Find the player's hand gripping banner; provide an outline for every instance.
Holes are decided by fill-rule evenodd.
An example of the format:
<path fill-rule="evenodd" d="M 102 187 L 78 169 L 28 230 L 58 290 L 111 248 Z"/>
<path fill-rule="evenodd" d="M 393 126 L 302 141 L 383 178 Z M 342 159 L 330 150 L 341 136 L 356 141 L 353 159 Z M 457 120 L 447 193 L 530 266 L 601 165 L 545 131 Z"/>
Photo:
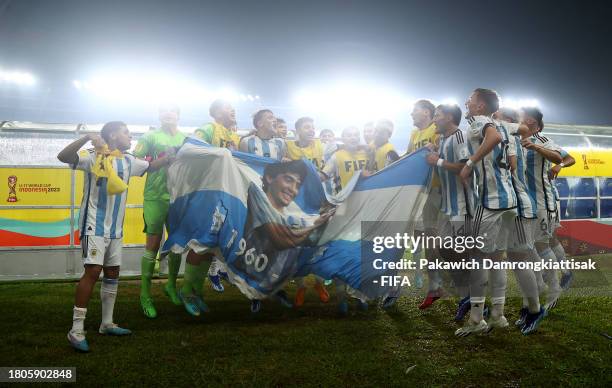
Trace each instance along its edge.
<path fill-rule="evenodd" d="M 214 252 L 226 265 L 231 282 L 250 298 L 261 299 L 274 293 L 293 277 L 311 273 L 327 279 L 338 279 L 344 281 L 353 295 L 364 300 L 397 293 L 399 287 L 383 286 L 377 280 L 384 276 L 396 275 L 394 270 L 374 269 L 373 262 L 376 258 L 386 262 L 399 260 L 404 251 L 391 249 L 382 254 L 373 253 L 373 237 L 412 231 L 416 215 L 424 200 L 431 170 L 425 162 L 426 150 L 418 151 L 367 178 L 356 175 L 343 191 L 333 198 L 326 194 L 315 167 L 308 160 L 282 163 L 266 158 L 211 146 L 195 138 L 189 138 L 178 152 L 176 160 L 168 169 L 168 186 L 171 197 L 169 220 L 170 232 L 163 252 L 183 253 L 192 248 L 196 253 Z"/>

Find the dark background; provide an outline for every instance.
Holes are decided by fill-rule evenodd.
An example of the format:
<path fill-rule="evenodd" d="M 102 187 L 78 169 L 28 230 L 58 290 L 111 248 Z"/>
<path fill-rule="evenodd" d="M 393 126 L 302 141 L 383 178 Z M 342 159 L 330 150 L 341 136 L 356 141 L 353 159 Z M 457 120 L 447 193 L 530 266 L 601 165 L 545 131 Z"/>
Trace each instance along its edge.
<path fill-rule="evenodd" d="M 292 120 L 292 98 L 296 90 L 311 84 L 324 84 L 340 76 L 389 85 L 416 98 L 442 99 L 451 95 L 462 103 L 474 87 L 493 87 L 503 96 L 539 99 L 548 122 L 612 125 L 611 29 L 612 11 L 606 2 L 550 1 L 521 2 L 509 1 L 351 1 L 347 0 L 294 2 L 252 1 L 14 1 L 0 0 L 0 68 L 30 70 L 38 79 L 36 86 L 26 88 L 0 83 L 0 120 L 24 120 L 54 122 L 92 122 L 119 118 L 132 123 L 156 123 L 155 109 L 141 110 L 101 103 L 85 97 L 71 85 L 73 79 L 86 79 L 100 69 L 128 69 L 155 68 L 212 85 L 229 83 L 243 92 L 261 95 L 260 104 L 238 104 L 239 125 L 248 126 L 251 114 L 259 105 L 275 107 Z M 183 116 L 183 125 L 197 125 L 207 120 L 207 105 L 189 108 Z M 411 126 L 408 106 L 401 126 Z"/>

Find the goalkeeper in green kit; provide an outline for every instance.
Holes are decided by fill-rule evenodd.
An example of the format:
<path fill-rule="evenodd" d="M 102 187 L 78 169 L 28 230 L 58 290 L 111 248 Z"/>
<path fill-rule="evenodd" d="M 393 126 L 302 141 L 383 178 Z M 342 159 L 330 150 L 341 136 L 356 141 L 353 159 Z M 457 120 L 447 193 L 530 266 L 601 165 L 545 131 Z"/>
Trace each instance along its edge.
<path fill-rule="evenodd" d="M 151 282 L 155 266 L 158 251 L 160 247 L 164 225 L 167 227 L 167 217 L 169 209 L 169 193 L 167 187 L 167 166 L 147 175 L 144 191 L 143 211 L 146 237 L 146 248 L 141 260 L 141 283 L 140 302 L 144 315 L 149 318 L 155 318 L 157 314 L 151 295 Z M 145 158 L 151 161 L 166 155 L 173 155 L 178 147 L 182 145 L 186 136 L 177 129 L 180 112 L 179 107 L 174 105 L 166 105 L 159 108 L 159 119 L 162 127 L 150 131 L 140 138 L 134 152 L 135 157 Z M 181 256 L 170 252 L 168 256 L 168 281 L 164 287 L 164 291 L 174 305 L 183 305 L 177 296 L 176 283 L 181 261 Z"/>

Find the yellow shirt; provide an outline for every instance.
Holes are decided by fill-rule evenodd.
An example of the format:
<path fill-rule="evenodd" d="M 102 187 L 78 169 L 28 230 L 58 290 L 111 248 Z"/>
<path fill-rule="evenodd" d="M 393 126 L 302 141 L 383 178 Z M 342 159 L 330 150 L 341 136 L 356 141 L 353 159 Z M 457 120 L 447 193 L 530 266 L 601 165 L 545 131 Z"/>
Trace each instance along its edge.
<path fill-rule="evenodd" d="M 429 143 L 433 144 L 437 147 L 439 145 L 439 141 L 440 135 L 436 133 L 436 125 L 432 122 L 429 126 L 421 130 L 422 129 L 415 128 L 411 134 L 410 141 L 408 146 L 407 153 L 413 152 L 423 147 Z M 434 169 L 431 184 L 432 187 L 439 187 L 440 185 L 439 179 L 434 167 Z"/>
<path fill-rule="evenodd" d="M 297 145 L 297 141 L 290 140 L 286 142 L 287 146 L 287 155 L 289 159 L 294 160 L 301 160 L 302 158 L 306 158 L 312 162 L 318 169 L 322 169 L 324 167 L 323 150 L 323 146 L 319 139 L 314 139 L 309 146 L 305 147 L 300 147 Z"/>
<path fill-rule="evenodd" d="M 224 148 L 228 148 L 233 150 L 237 150 L 241 138 L 234 132 L 226 128 L 218 123 L 214 122 L 205 125 L 201 128 L 196 129 L 195 136 L 214 146 Z"/>
<path fill-rule="evenodd" d="M 394 146 L 389 142 L 377 148 L 376 149 L 372 142 L 371 144 L 372 149 L 374 149 L 374 159 L 373 170 L 376 171 L 382 170 L 383 168 L 387 166 L 389 160 L 388 157 L 388 153 L 395 150 Z"/>
<path fill-rule="evenodd" d="M 344 149 L 340 149 L 331 156 L 326 165 L 324 171 L 326 175 L 335 177 L 338 191 L 345 187 L 356 172 L 360 170 L 365 170 L 368 162 L 369 156 L 368 152 L 364 149 L 358 149 L 352 152 L 348 151 Z"/>

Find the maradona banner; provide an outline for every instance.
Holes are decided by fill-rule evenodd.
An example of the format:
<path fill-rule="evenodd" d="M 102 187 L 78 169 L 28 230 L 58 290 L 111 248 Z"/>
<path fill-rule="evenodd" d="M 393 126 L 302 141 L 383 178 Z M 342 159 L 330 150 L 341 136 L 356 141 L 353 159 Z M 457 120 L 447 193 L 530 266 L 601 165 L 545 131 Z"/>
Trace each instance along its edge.
<path fill-rule="evenodd" d="M 337 279 L 346 283 L 353 295 L 364 300 L 384 296 L 395 296 L 400 290 L 390 286 L 382 287 L 377 280 L 384 276 L 394 276 L 397 270 L 373 266 L 374 260 L 393 262 L 401 258 L 403 250 L 386 250 L 383 256 L 373 252 L 373 241 L 377 236 L 412 232 L 414 221 L 426 197 L 426 190 L 431 171 L 425 160 L 426 150 L 417 151 L 372 176 L 360 177 L 358 173 L 342 192 L 333 197 L 324 191 L 316 168 L 308 160 L 279 163 L 266 158 L 214 147 L 190 137 L 177 154 L 177 159 L 168 170 L 168 186 L 171 197 L 169 220 L 170 233 L 162 250 L 183 253 L 190 249 L 200 253 L 212 251 L 226 264 L 231 281 L 250 299 L 261 299 L 274 293 L 293 277 L 314 274 L 327 279 Z"/>

